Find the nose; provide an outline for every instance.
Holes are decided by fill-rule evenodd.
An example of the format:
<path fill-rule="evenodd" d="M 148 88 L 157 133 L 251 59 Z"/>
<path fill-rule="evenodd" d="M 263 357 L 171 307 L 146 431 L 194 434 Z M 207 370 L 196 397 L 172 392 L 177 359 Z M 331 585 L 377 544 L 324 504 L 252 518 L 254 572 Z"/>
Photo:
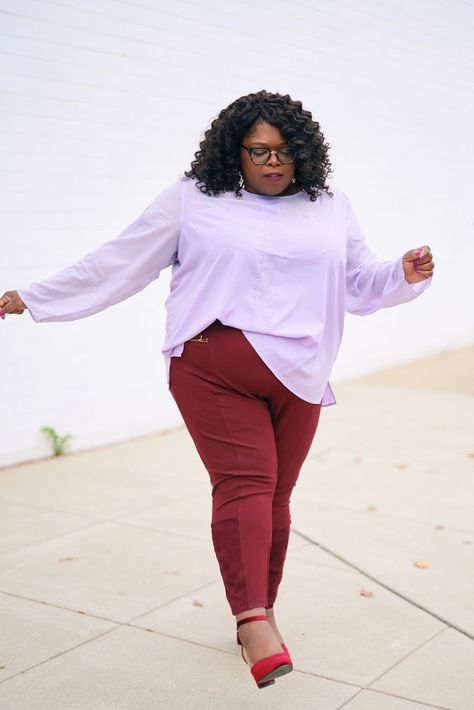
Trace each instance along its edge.
<path fill-rule="evenodd" d="M 270 164 L 272 166 L 276 166 L 281 164 L 278 158 L 276 150 L 272 150 L 274 151 L 271 151 L 270 156 L 266 164 Z"/>

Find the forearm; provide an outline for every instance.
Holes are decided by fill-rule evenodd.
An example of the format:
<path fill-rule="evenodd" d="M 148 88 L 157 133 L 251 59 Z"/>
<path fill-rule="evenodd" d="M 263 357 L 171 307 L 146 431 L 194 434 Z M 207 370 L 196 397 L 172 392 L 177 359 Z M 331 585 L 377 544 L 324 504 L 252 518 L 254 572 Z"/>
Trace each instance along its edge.
<path fill-rule="evenodd" d="M 352 273 L 348 281 L 346 292 L 346 311 L 359 315 L 368 315 L 380 309 L 395 306 L 415 299 L 430 286 L 432 276 L 418 283 L 410 284 L 406 281 L 402 263 L 403 256 L 391 261 L 383 262 L 371 262 L 361 265 L 356 273 Z"/>
<path fill-rule="evenodd" d="M 161 270 L 174 262 L 176 258 L 180 228 L 176 216 L 167 214 L 154 202 L 133 222 L 116 237 L 104 243 L 81 259 L 57 273 L 41 281 L 32 283 L 29 287 L 17 289 L 33 320 L 38 322 L 61 321 L 80 319 L 94 314 L 135 294 L 147 286 L 153 279 L 157 279 Z"/>
<path fill-rule="evenodd" d="M 97 283 L 87 269 L 85 259 L 67 267 L 62 271 L 42 281 L 33 283 L 27 288 L 18 289 L 19 295 L 24 302 L 33 320 L 37 322 L 64 321 L 83 318 L 102 310 L 102 305 L 99 296 Z M 105 303 L 103 307 L 108 307 Z"/>

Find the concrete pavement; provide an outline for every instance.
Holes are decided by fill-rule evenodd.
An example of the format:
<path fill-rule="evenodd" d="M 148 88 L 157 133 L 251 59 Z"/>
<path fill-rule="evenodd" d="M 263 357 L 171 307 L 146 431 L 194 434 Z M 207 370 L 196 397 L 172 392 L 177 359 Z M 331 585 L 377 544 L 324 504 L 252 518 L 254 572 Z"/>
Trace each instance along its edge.
<path fill-rule="evenodd" d="M 76 710 L 227 709 L 279 707 L 294 710 L 420 710 L 428 708 L 474 710 L 474 436 L 474 346 L 451 351 L 349 381 L 334 383 L 338 406 L 323 409 L 317 434 L 292 496 L 292 533 L 275 615 L 294 660 L 294 672 L 259 691 L 235 641 L 235 624 L 226 600 L 210 536 L 211 497 L 208 476 L 185 428 L 95 450 L 0 470 L 0 603 L 1 607 L 0 706 L 3 710 Z"/>

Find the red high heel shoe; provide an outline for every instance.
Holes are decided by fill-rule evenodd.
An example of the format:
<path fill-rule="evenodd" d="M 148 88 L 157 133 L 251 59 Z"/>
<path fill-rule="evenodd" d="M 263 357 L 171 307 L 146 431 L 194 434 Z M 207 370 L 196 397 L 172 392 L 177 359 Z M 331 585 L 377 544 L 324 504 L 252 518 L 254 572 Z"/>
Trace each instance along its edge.
<path fill-rule="evenodd" d="M 251 666 L 250 670 L 259 688 L 266 687 L 274 683 L 276 678 L 292 671 L 293 667 L 290 656 L 286 650 L 282 652 L 272 655 L 258 661 Z M 237 622 L 237 629 L 241 625 L 248 622 L 259 620 L 269 621 L 266 615 L 255 615 L 244 618 Z M 243 645 L 241 644 L 241 652 L 243 660 L 247 663 L 243 653 Z"/>
<path fill-rule="evenodd" d="M 284 651 L 285 652 L 289 654 L 288 648 L 286 647 L 285 643 L 281 643 L 281 645 Z M 241 646 L 242 646 L 242 642 L 240 640 L 238 630 L 237 633 L 237 643 Z"/>
<path fill-rule="evenodd" d="M 288 655 L 290 655 L 288 649 L 285 644 L 286 643 L 281 643 L 282 649 L 283 647 L 284 652 L 288 653 Z M 238 631 L 237 632 L 237 642 L 240 646 L 241 645 L 243 644 L 241 643 Z M 273 607 L 264 607 L 267 609 L 271 608 Z"/>

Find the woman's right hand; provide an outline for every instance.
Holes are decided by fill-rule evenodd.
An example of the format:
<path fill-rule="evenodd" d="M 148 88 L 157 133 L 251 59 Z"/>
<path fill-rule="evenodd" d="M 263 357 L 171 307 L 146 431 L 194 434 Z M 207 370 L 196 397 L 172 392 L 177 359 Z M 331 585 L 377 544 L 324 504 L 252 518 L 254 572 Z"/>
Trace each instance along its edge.
<path fill-rule="evenodd" d="M 19 295 L 17 291 L 6 291 L 0 298 L 0 316 L 3 320 L 5 318 L 5 314 L 22 314 L 27 307 Z"/>

